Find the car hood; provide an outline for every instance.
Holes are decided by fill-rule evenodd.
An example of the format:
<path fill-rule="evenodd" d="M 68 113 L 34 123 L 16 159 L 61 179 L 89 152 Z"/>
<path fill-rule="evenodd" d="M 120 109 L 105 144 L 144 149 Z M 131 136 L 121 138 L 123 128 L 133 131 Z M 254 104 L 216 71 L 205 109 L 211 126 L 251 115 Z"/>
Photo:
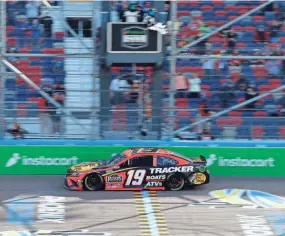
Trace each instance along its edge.
<path fill-rule="evenodd" d="M 101 165 L 100 161 L 93 161 L 91 162 L 86 162 L 75 165 L 70 168 L 72 171 L 77 172 L 83 172 L 91 170 L 95 168 L 97 168 L 101 166 Z"/>

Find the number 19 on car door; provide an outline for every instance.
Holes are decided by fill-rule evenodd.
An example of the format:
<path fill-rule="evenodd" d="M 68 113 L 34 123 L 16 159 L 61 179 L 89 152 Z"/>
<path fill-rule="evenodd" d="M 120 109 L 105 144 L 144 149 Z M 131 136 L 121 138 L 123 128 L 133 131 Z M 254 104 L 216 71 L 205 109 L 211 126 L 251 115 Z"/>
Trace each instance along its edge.
<path fill-rule="evenodd" d="M 146 174 L 146 170 L 144 169 L 132 169 L 134 170 L 129 170 L 126 174 L 125 188 L 126 187 L 130 187 L 135 188 L 133 187 L 141 188 L 143 185 Z"/>

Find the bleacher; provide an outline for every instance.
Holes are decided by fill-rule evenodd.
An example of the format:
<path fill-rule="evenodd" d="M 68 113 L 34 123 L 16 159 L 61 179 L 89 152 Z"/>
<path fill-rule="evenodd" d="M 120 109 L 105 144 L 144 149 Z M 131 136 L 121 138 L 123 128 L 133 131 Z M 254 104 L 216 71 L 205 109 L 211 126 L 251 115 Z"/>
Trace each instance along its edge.
<path fill-rule="evenodd" d="M 259 93 L 264 93 L 285 84 L 284 75 L 273 77 L 268 75 L 268 71 L 265 65 L 250 65 L 250 61 L 241 60 L 240 70 L 232 70 L 228 78 L 221 76 L 217 73 L 213 76 L 206 76 L 203 67 L 202 61 L 197 59 L 178 59 L 177 64 L 176 71 L 185 73 L 187 75 L 194 73 L 198 74 L 202 82 L 201 86 L 203 98 L 199 99 L 187 98 L 176 98 L 176 128 L 180 128 L 195 121 L 197 116 L 199 105 L 206 100 L 210 109 L 217 112 L 221 110 L 219 97 L 220 91 L 226 79 L 230 79 L 234 83 L 238 81 L 241 75 L 247 79 L 250 84 L 255 84 Z M 236 138 L 284 138 L 285 123 L 285 119 L 280 117 L 270 117 L 270 112 L 264 107 L 267 105 L 275 105 L 280 110 L 282 107 L 278 99 L 270 95 L 257 102 L 254 111 L 248 111 L 244 108 L 232 112 L 213 121 L 211 131 L 217 137 L 223 137 L 223 131 L 229 127 L 235 127 Z M 178 40 L 182 40 L 186 36 L 191 36 L 191 30 L 187 27 L 190 20 L 197 20 L 203 22 L 214 29 L 223 25 L 263 3 L 264 1 L 180 1 L 178 4 L 178 13 L 179 19 L 183 24 L 178 35 Z M 232 28 L 237 34 L 237 41 L 235 49 L 238 50 L 240 55 L 251 55 L 255 49 L 264 49 L 265 43 L 257 40 L 257 27 L 262 25 L 266 28 L 265 35 L 270 48 L 274 48 L 278 45 L 285 49 L 284 30 L 284 26 L 282 26 L 281 31 L 277 33 L 277 37 L 270 38 L 270 26 L 275 18 L 275 12 L 271 11 L 260 12 L 261 11 L 235 23 Z M 218 55 L 223 50 L 231 54 L 228 50 L 227 38 L 217 33 L 209 38 L 207 42 L 212 44 L 212 53 Z M 245 91 L 235 90 L 235 97 L 230 101 L 230 105 L 234 105 L 245 101 Z M 163 87 L 165 91 L 165 109 L 168 104 L 167 94 L 170 84 L 169 76 L 165 76 L 163 82 Z M 165 60 L 164 69 L 166 73 L 170 72 L 169 60 Z M 283 10 L 285 6 L 285 2 L 278 2 L 279 11 Z M 193 54 L 197 54 L 197 48 L 193 47 L 187 51 Z"/>
<path fill-rule="evenodd" d="M 8 0 L 6 4 L 7 20 L 6 35 L 7 39 L 7 43 L 6 45 L 9 52 L 19 53 L 40 54 L 64 54 L 64 32 L 55 32 L 48 38 L 41 33 L 39 40 L 39 47 L 35 47 L 31 42 L 32 42 L 31 30 L 26 30 L 24 37 L 21 33 L 15 26 L 17 19 L 19 16 L 26 19 L 26 10 L 21 2 L 10 3 Z M 45 101 L 40 94 L 31 88 L 18 76 L 10 76 L 6 81 L 6 95 L 5 99 L 6 103 L 6 115 L 9 117 L 37 117 L 40 111 L 45 111 Z M 9 58 L 11 63 L 32 80 L 37 86 L 41 87 L 47 83 L 51 84 L 55 87 L 63 87 L 65 82 L 64 62 L 64 58 L 56 57 L 36 57 L 32 56 L 28 57 L 18 57 L 14 56 Z M 25 46 L 19 44 L 19 40 L 25 40 Z M 13 51 L 9 50 L 13 47 Z"/>

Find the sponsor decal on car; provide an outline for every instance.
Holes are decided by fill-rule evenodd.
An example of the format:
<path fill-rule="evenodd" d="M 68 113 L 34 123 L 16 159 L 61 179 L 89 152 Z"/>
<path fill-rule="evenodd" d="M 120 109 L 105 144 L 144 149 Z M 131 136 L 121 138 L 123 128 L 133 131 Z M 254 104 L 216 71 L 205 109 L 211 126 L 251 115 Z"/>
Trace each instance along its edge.
<path fill-rule="evenodd" d="M 164 181 L 166 179 L 166 175 L 151 175 L 153 176 L 148 176 L 146 177 L 146 181 Z"/>
<path fill-rule="evenodd" d="M 79 158 L 75 156 L 73 157 L 43 157 L 45 156 L 34 157 L 22 156 L 18 153 L 14 153 L 8 160 L 5 165 L 5 167 L 11 167 L 17 164 L 20 164 L 24 166 L 40 166 L 44 165 L 51 166 L 68 166 L 77 164 L 78 159 Z"/>
<path fill-rule="evenodd" d="M 255 216 L 241 215 L 237 215 L 238 222 L 240 223 L 242 229 L 245 236 L 257 236 L 255 235 L 262 236 L 266 236 L 275 235 L 264 216 L 259 216 L 261 215 Z"/>
<path fill-rule="evenodd" d="M 201 173 L 195 173 L 194 176 L 195 174 L 194 183 L 195 184 L 203 184 L 206 180 L 207 178 L 205 174 Z"/>
<path fill-rule="evenodd" d="M 158 168 L 150 168 L 151 175 L 152 174 L 162 174 L 166 173 L 181 172 L 193 172 L 194 168 L 193 166 L 180 166 L 176 167 L 172 167 Z"/>
<path fill-rule="evenodd" d="M 117 183 L 109 183 L 107 182 L 105 186 L 107 189 L 112 189 L 121 188 L 122 187 L 121 184 Z"/>
<path fill-rule="evenodd" d="M 163 186 L 162 182 L 150 182 L 146 183 L 145 187 L 159 187 Z"/>
<path fill-rule="evenodd" d="M 123 180 L 122 176 L 114 175 L 109 175 L 111 176 L 107 176 L 107 182 L 114 183 L 119 183 L 123 181 Z"/>

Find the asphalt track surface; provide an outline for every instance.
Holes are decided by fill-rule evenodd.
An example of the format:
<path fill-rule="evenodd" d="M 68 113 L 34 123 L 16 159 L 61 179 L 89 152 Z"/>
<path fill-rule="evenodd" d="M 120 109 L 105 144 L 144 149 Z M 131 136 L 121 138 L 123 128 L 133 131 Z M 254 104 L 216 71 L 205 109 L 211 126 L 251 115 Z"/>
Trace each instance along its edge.
<path fill-rule="evenodd" d="M 267 209 L 261 208 L 253 209 L 229 205 L 215 206 L 215 204 L 204 205 L 198 204 L 213 199 L 209 194 L 210 191 L 229 188 L 258 190 L 285 197 L 285 178 L 247 178 L 213 177 L 210 184 L 195 189 L 185 190 L 178 192 L 152 192 L 148 195 L 152 202 L 153 210 L 151 217 L 144 210 L 145 196 L 140 192 L 118 191 L 82 192 L 68 191 L 63 188 L 63 176 L 0 176 L 0 231 L 21 231 L 25 230 L 32 232 L 39 230 L 67 231 L 86 230 L 97 234 L 105 232 L 113 236 L 136 236 L 145 235 L 158 236 L 163 235 L 192 236 L 208 236 L 212 235 L 235 236 L 242 236 L 247 235 L 242 231 L 241 224 L 238 220 L 238 215 L 262 217 L 270 213 L 285 217 L 285 209 Z M 63 209 L 60 222 L 48 221 L 38 222 L 39 206 L 38 200 L 42 196 L 64 197 Z M 11 199 L 23 199 L 21 204 L 35 207 L 33 215 L 28 220 L 23 216 L 26 212 L 19 213 L 15 207 L 11 211 L 11 206 L 15 203 Z M 277 231 L 268 223 L 275 235 L 281 236 L 285 235 Z M 285 231 L 285 221 L 279 223 Z M 156 225 L 151 225 L 150 221 L 156 221 Z"/>

